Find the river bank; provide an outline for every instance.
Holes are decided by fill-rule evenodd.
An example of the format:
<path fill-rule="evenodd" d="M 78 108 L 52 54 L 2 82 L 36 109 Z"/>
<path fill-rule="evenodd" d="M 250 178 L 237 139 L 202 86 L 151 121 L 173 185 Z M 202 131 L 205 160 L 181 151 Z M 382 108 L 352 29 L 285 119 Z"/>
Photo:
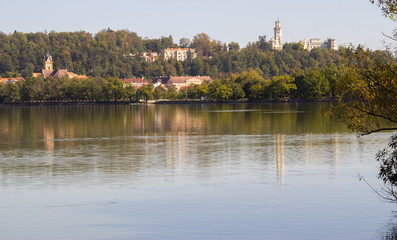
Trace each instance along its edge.
<path fill-rule="evenodd" d="M 219 104 L 228 103 L 226 104 L 235 103 L 281 103 L 308 102 L 335 102 L 334 98 L 323 99 L 319 101 L 311 101 L 303 99 L 289 99 L 279 99 L 257 100 L 247 100 L 249 99 L 237 100 L 222 101 L 212 100 L 168 100 L 164 99 L 158 100 L 152 100 L 136 102 L 126 101 L 105 101 L 101 102 L 93 101 L 61 101 L 39 102 L 34 102 L 12 103 L 1 103 L 0 107 L 21 106 L 58 106 L 81 105 L 129 105 L 162 104 Z"/>

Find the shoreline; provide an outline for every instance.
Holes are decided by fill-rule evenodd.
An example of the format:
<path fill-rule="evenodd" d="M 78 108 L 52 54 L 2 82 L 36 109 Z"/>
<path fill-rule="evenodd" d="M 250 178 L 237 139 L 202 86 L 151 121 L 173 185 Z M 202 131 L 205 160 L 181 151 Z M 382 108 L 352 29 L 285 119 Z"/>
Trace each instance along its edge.
<path fill-rule="evenodd" d="M 143 105 L 156 104 L 160 105 L 173 104 L 228 104 L 251 103 L 293 103 L 316 102 L 335 102 L 335 99 L 324 99 L 319 101 L 299 99 L 279 99 L 257 100 L 231 100 L 227 101 L 205 100 L 150 100 L 146 102 L 142 101 L 138 103 L 129 101 L 122 101 L 98 102 L 94 101 L 62 102 L 56 102 L 58 101 L 50 102 L 35 102 L 13 103 L 0 103 L 0 107 L 10 107 L 41 106 L 77 106 L 100 105 Z"/>

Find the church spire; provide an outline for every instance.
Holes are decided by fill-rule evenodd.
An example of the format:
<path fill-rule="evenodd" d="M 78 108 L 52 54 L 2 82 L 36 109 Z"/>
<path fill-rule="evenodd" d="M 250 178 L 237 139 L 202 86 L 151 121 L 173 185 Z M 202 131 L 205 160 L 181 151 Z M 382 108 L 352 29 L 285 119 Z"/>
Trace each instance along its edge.
<path fill-rule="evenodd" d="M 44 60 L 44 70 L 53 70 L 53 62 L 52 57 L 49 52 L 48 49 Z"/>

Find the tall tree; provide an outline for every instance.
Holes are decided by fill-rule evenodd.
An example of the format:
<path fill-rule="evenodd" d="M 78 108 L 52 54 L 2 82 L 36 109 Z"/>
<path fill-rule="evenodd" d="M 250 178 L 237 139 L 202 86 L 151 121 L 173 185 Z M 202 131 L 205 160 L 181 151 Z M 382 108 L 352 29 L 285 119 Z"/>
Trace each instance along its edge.
<path fill-rule="evenodd" d="M 397 65 L 395 55 L 387 51 L 378 51 L 372 52 L 361 47 L 345 51 L 345 57 L 347 62 L 347 66 L 344 73 L 340 79 L 336 84 L 336 93 L 338 98 L 338 102 L 333 109 L 333 113 L 346 122 L 349 128 L 363 135 L 381 131 L 397 132 Z M 388 147 L 377 154 L 376 158 L 380 163 L 380 171 L 378 176 L 385 184 L 384 192 L 377 192 L 380 196 L 389 201 L 397 203 L 397 133 L 391 137 Z M 381 8 L 384 14 L 394 20 L 397 12 L 397 2 L 394 0 L 378 0 L 377 3 Z M 369 1 L 375 4 L 374 0 Z"/>

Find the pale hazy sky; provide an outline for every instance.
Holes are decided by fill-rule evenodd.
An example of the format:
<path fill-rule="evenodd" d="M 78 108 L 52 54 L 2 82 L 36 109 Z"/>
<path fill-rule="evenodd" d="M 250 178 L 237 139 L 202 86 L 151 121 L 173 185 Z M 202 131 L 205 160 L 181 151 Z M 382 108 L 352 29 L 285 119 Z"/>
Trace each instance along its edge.
<path fill-rule="evenodd" d="M 259 35 L 266 35 L 269 40 L 273 35 L 274 21 L 279 19 L 283 28 L 284 42 L 297 42 L 302 39 L 319 38 L 323 40 L 327 38 L 335 38 L 338 45 L 345 45 L 350 43 L 354 45 L 363 44 L 373 49 L 379 49 L 384 47 L 383 41 L 388 39 L 382 33 L 391 34 L 396 24 L 390 20 L 385 18 L 378 7 L 369 3 L 369 0 L 263 0 L 172 0 L 69 0 L 65 1 L 57 0 L 46 1 L 38 0 L 14 0 L 1 2 L 1 14 L 0 31 L 11 34 L 15 30 L 23 32 L 61 31 L 84 31 L 92 33 L 96 33 L 103 29 L 110 28 L 114 30 L 125 29 L 135 32 L 141 37 L 156 38 L 171 35 L 177 44 L 182 37 L 191 38 L 198 33 L 207 33 L 211 38 L 227 43 L 234 41 L 238 42 L 242 48 L 249 42 L 257 41 Z"/>

